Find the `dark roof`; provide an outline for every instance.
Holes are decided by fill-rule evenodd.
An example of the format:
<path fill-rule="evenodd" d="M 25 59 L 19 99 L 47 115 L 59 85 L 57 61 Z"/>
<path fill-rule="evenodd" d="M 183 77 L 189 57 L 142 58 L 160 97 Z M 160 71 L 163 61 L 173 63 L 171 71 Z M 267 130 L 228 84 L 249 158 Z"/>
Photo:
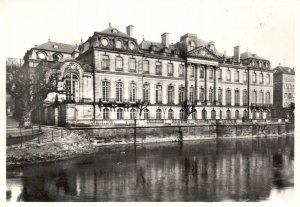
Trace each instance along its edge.
<path fill-rule="evenodd" d="M 272 70 L 276 71 L 275 72 L 274 74 L 286 74 L 295 75 L 295 70 L 291 68 L 282 66 L 278 66 Z"/>
<path fill-rule="evenodd" d="M 121 32 L 115 28 L 114 28 L 110 26 L 108 28 L 100 32 L 100 33 L 104 33 L 104 34 L 117 36 L 129 38 L 133 38 L 128 35 L 122 32 Z"/>
<path fill-rule="evenodd" d="M 38 46 L 33 47 L 33 48 L 38 49 L 40 49 L 52 51 L 66 53 L 72 53 L 75 49 L 78 46 L 69 44 L 55 42 L 49 41 L 45 43 Z"/>
<path fill-rule="evenodd" d="M 254 54 L 247 51 L 248 52 L 241 53 L 240 58 L 241 59 L 246 59 L 251 58 L 263 60 L 267 60 L 263 58 L 258 56 L 257 54 Z"/>
<path fill-rule="evenodd" d="M 159 51 L 160 50 L 164 48 L 164 47 L 162 43 L 155 42 L 144 40 L 139 44 L 139 48 L 144 50 L 148 50 L 152 45 L 153 47 L 153 45 L 157 47 Z M 175 48 L 173 44 L 170 44 L 169 47 L 170 50 L 174 50 Z"/>

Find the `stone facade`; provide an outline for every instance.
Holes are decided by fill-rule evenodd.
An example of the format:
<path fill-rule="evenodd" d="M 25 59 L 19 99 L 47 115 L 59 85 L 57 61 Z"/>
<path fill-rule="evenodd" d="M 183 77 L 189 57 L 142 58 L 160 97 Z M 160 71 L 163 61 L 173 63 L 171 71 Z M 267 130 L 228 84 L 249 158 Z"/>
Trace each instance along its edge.
<path fill-rule="evenodd" d="M 127 34 L 123 33 L 110 26 L 101 32 L 95 32 L 89 39 L 77 46 L 49 42 L 31 49 L 26 54 L 24 58 L 28 65 L 34 67 L 42 59 L 59 64 L 58 70 L 61 78 L 61 86 L 66 89 L 68 95 L 58 95 L 58 101 L 66 105 L 72 104 L 66 107 L 65 121 L 71 123 L 81 121 L 87 123 L 99 123 L 103 120 L 123 120 L 139 118 L 144 119 L 185 119 L 188 109 L 193 109 L 187 119 L 227 119 L 258 118 L 262 119 L 270 118 L 270 107 L 273 102 L 273 72 L 270 67 L 270 61 L 248 52 L 240 54 L 239 47 L 234 47 L 234 56 L 230 57 L 217 51 L 214 42 L 207 42 L 198 38 L 196 34 L 184 34 L 176 44 L 169 43 L 169 33 L 162 34 L 160 43 L 144 40 L 139 44 L 133 36 L 134 27 L 131 25 L 127 27 Z M 48 103 L 52 103 L 55 99 L 55 94 L 50 94 L 45 101 L 45 111 Z"/>

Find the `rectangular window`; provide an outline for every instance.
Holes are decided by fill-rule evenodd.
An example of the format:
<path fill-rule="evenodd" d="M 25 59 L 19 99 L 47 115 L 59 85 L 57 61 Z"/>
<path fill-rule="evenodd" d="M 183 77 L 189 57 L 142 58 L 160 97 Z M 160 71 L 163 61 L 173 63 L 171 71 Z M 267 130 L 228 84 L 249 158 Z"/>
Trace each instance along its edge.
<path fill-rule="evenodd" d="M 184 67 L 181 63 L 179 66 L 179 76 L 182 77 L 184 76 Z"/>
<path fill-rule="evenodd" d="M 162 102 L 162 86 L 160 85 L 156 85 L 156 103 L 157 103 L 161 104 Z"/>
<path fill-rule="evenodd" d="M 157 61 L 156 64 L 156 75 L 161 75 L 162 73 L 162 67 L 161 62 Z"/>
<path fill-rule="evenodd" d="M 235 82 L 239 82 L 239 71 L 235 71 Z"/>
<path fill-rule="evenodd" d="M 132 58 L 130 58 L 129 61 L 129 71 L 132 72 L 136 72 L 136 60 Z"/>
<path fill-rule="evenodd" d="M 149 74 L 149 61 L 148 60 L 144 60 L 143 63 L 143 73 L 148 74 Z"/>
<path fill-rule="evenodd" d="M 102 70 L 109 70 L 109 57 L 107 56 L 103 56 L 102 59 L 101 66 Z"/>
<path fill-rule="evenodd" d="M 209 79 L 213 79 L 213 74 L 214 72 L 212 68 L 209 70 Z"/>
<path fill-rule="evenodd" d="M 116 71 L 122 71 L 123 69 L 123 58 L 121 57 L 116 57 Z"/>
<path fill-rule="evenodd" d="M 167 66 L 168 77 L 169 76 L 173 76 L 173 64 L 171 63 L 170 62 Z"/>
<path fill-rule="evenodd" d="M 190 71 L 190 76 L 192 79 L 195 75 L 195 67 L 196 66 L 192 65 Z"/>
<path fill-rule="evenodd" d="M 243 81 L 246 82 L 247 82 L 247 78 L 248 80 L 247 76 L 247 72 L 244 72 L 243 75 Z"/>
<path fill-rule="evenodd" d="M 200 68 L 200 78 L 204 78 L 204 69 L 202 68 Z"/>
<path fill-rule="evenodd" d="M 226 79 L 227 81 L 231 81 L 231 71 L 228 69 L 226 72 Z"/>
<path fill-rule="evenodd" d="M 218 79 L 221 80 L 222 80 L 222 69 L 219 69 L 218 72 Z"/>

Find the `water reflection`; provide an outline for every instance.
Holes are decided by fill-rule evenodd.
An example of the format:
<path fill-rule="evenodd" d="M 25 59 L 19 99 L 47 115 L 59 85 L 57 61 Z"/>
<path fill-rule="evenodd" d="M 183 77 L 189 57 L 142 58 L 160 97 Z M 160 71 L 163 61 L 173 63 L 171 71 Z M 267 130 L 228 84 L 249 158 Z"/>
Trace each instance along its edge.
<path fill-rule="evenodd" d="M 7 171 L 7 201 L 146 201 L 250 201 L 271 200 L 274 193 L 285 195 L 284 190 L 293 191 L 294 163 L 294 138 L 282 138 L 243 140 L 223 140 L 208 142 L 163 143 L 131 146 L 109 147 L 101 148 L 97 154 L 61 162 L 33 166 Z"/>

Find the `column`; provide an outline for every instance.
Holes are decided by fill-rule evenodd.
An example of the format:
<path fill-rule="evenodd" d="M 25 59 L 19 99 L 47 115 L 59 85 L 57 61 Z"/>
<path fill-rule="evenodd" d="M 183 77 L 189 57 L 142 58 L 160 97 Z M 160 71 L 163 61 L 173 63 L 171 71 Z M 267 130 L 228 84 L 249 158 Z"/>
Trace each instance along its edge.
<path fill-rule="evenodd" d="M 204 65 L 204 102 L 206 103 L 208 100 L 209 99 L 208 96 L 209 95 L 207 89 L 208 91 L 207 82 L 207 67 L 208 66 Z"/>
<path fill-rule="evenodd" d="M 198 64 L 195 64 L 195 83 L 194 98 L 196 104 L 198 100 L 198 80 L 199 82 L 198 77 Z"/>
<path fill-rule="evenodd" d="M 217 104 L 217 93 L 218 95 L 217 91 L 218 93 L 217 80 L 217 73 L 218 67 L 214 67 L 214 104 Z"/>

